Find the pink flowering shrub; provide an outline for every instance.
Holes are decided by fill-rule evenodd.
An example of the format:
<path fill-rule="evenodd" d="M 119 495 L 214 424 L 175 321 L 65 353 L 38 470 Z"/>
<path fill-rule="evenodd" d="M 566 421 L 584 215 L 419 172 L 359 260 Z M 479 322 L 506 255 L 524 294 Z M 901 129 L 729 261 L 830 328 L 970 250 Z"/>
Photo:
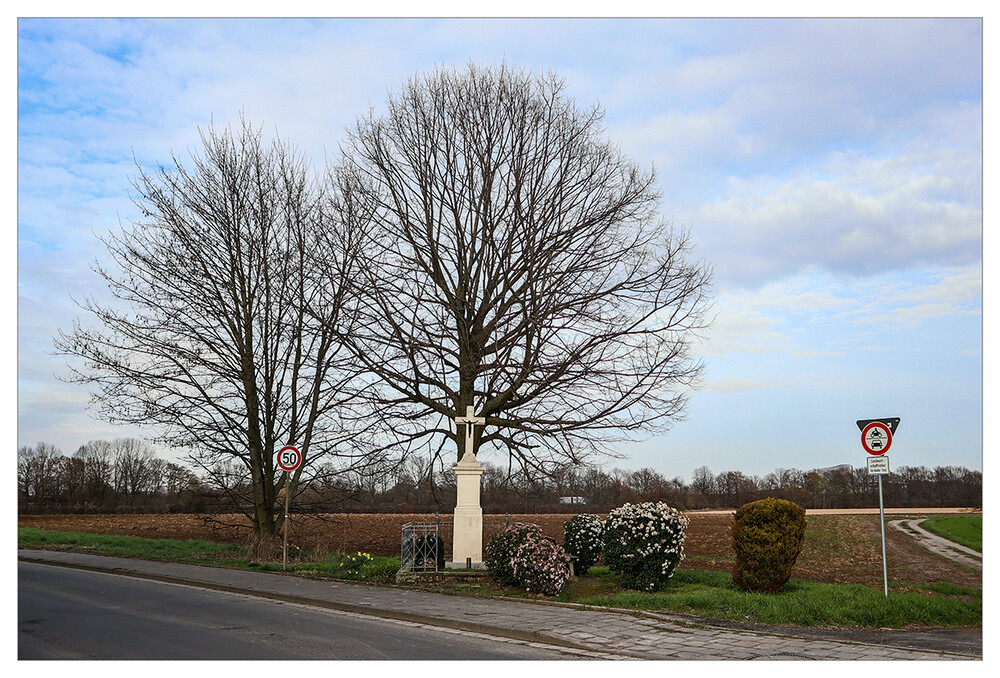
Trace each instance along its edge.
<path fill-rule="evenodd" d="M 569 578 L 569 570 L 565 550 L 551 538 L 543 535 L 539 526 L 526 523 L 517 523 L 492 539 L 486 548 L 485 562 L 496 582 L 532 592 L 555 596 L 562 590 Z"/>
<path fill-rule="evenodd" d="M 683 558 L 683 543 L 689 519 L 677 510 L 662 502 L 648 502 L 637 505 L 626 504 L 610 512 L 604 530 L 604 558 L 610 570 L 619 575 L 622 587 L 643 591 L 655 591 L 672 576 L 674 570 Z"/>
<path fill-rule="evenodd" d="M 495 536 L 488 542 L 484 558 L 484 562 L 494 580 L 501 585 L 512 586 L 518 586 L 518 582 L 514 579 L 513 561 L 514 556 L 519 547 L 530 537 L 542 537 L 541 528 L 536 524 L 518 522 L 510 526 L 501 533 Z"/>

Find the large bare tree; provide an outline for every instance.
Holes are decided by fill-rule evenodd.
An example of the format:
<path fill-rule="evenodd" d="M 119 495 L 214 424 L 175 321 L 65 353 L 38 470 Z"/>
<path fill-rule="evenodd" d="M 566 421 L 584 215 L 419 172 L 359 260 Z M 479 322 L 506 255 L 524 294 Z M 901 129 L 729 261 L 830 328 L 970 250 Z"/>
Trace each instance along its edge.
<path fill-rule="evenodd" d="M 305 461 L 290 480 L 293 494 L 313 469 L 344 468 L 363 446 L 350 405 L 353 364 L 337 339 L 352 323 L 344 280 L 352 274 L 352 245 L 348 232 L 327 222 L 320 192 L 303 157 L 283 141 L 263 142 L 260 131 L 244 120 L 239 128 L 202 131 L 202 152 L 192 155 L 190 169 L 175 157 L 171 166 L 140 172 L 134 184 L 143 218 L 104 240 L 114 266 L 96 268 L 117 301 L 103 305 L 90 298 L 81 304 L 98 322 L 96 330 L 77 324 L 55 342 L 61 352 L 79 358 L 72 377 L 93 387 L 92 397 L 102 417 L 113 422 L 152 427 L 157 441 L 190 451 L 190 458 L 252 522 L 258 555 L 265 556 L 284 519 L 277 500 L 284 480 L 272 456 L 283 444 L 297 445 Z M 321 284 L 308 266 L 321 230 L 326 273 Z M 340 443 L 353 436 L 349 447 Z"/>
<path fill-rule="evenodd" d="M 703 327 L 710 271 L 690 258 L 689 237 L 660 218 L 654 174 L 629 161 L 604 135 L 599 107 L 582 109 L 566 96 L 563 83 L 553 75 L 539 77 L 507 67 L 485 68 L 472 65 L 461 71 L 443 69 L 409 81 L 398 94 L 389 96 L 384 116 L 369 112 L 353 125 L 331 172 L 335 209 L 341 223 L 366 235 L 356 282 L 361 320 L 346 339 L 360 363 L 377 378 L 382 409 L 404 440 L 421 441 L 439 455 L 445 440 L 453 440 L 461 457 L 465 440 L 452 421 L 470 406 L 487 420 L 485 429 L 477 427 L 474 445 L 501 448 L 514 466 L 545 472 L 561 464 L 582 462 L 592 451 L 610 452 L 610 443 L 638 434 L 665 430 L 683 414 L 687 391 L 702 367 L 689 353 L 692 335 Z"/>

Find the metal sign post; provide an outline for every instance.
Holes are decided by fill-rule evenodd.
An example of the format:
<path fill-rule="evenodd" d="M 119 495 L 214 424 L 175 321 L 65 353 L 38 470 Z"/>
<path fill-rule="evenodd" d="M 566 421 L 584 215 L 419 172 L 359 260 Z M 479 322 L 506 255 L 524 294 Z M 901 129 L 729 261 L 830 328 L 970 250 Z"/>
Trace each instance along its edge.
<path fill-rule="evenodd" d="M 883 492 L 882 474 L 878 474 L 879 490 L 880 525 L 881 529 L 882 551 L 884 588 L 884 594 L 887 599 L 888 596 L 887 562 L 886 553 L 885 522 L 884 515 Z"/>
<path fill-rule="evenodd" d="M 283 527 L 283 562 L 282 571 L 286 570 L 287 566 L 287 554 L 288 532 L 289 509 L 290 495 L 290 476 L 288 472 L 285 472 L 285 501 Z M 881 487 L 881 477 L 880 479 L 880 489 Z"/>
<path fill-rule="evenodd" d="M 891 446 L 893 436 L 899 424 L 900 418 L 887 418 L 872 420 L 860 420 L 856 422 L 862 433 L 861 439 L 862 445 L 866 452 L 873 456 L 868 458 L 867 463 L 869 475 L 878 475 L 879 491 L 879 502 L 884 591 L 884 596 L 888 598 L 888 584 L 884 509 L 882 476 L 889 473 L 889 459 L 884 455 Z"/>
<path fill-rule="evenodd" d="M 284 471 L 285 479 L 285 500 L 283 526 L 283 562 L 282 569 L 286 571 L 287 565 L 287 555 L 288 531 L 290 496 L 290 474 L 300 466 L 302 461 L 302 456 L 300 451 L 294 446 L 285 446 L 277 453 L 277 462 L 279 467 Z"/>

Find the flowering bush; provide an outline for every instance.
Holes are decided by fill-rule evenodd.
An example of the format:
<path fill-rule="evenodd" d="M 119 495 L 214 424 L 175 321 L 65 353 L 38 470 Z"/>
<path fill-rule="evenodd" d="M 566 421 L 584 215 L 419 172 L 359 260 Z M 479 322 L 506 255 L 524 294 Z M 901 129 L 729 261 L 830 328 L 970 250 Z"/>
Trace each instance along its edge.
<path fill-rule="evenodd" d="M 494 580 L 501 585 L 518 586 L 518 582 L 514 579 L 513 564 L 513 559 L 518 549 L 529 537 L 535 538 L 543 536 L 541 529 L 538 525 L 527 523 L 516 523 L 489 540 L 484 558 L 485 565 L 489 569 Z"/>
<path fill-rule="evenodd" d="M 574 554 L 577 558 L 575 569 L 577 575 L 584 575 L 599 558 L 604 546 L 603 542 L 604 522 L 597 516 L 589 514 L 574 515 L 569 521 L 564 523 L 564 548 L 567 553 Z"/>
<path fill-rule="evenodd" d="M 637 505 L 626 504 L 610 512 L 604 528 L 604 557 L 609 569 L 619 575 L 623 587 L 645 591 L 655 590 L 669 579 L 684 556 L 683 543 L 689 519 L 663 502 L 648 502 Z"/>
<path fill-rule="evenodd" d="M 530 538 L 518 548 L 512 561 L 513 574 L 519 586 L 529 592 L 537 592 L 552 596 L 556 595 L 562 590 L 569 578 L 569 569 L 565 550 L 549 537 L 542 536 L 541 538 Z"/>
<path fill-rule="evenodd" d="M 486 551 L 485 563 L 498 583 L 548 595 L 557 595 L 565 585 L 569 577 L 569 570 L 564 549 L 551 538 L 543 535 L 540 526 L 526 523 L 517 523 L 489 541 Z"/>

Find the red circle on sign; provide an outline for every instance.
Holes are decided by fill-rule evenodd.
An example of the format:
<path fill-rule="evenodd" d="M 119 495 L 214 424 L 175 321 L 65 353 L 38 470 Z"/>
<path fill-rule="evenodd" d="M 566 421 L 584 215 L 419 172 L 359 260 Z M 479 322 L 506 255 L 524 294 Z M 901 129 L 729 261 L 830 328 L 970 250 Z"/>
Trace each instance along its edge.
<path fill-rule="evenodd" d="M 278 451 L 277 460 L 279 466 L 282 470 L 290 472 L 296 470 L 301 463 L 302 457 L 300 452 L 295 446 L 287 446 Z"/>
<path fill-rule="evenodd" d="M 886 424 L 879 422 L 873 422 L 864 427 L 861 437 L 863 448 L 870 454 L 878 456 L 883 454 L 890 448 L 892 441 L 892 432 Z"/>

